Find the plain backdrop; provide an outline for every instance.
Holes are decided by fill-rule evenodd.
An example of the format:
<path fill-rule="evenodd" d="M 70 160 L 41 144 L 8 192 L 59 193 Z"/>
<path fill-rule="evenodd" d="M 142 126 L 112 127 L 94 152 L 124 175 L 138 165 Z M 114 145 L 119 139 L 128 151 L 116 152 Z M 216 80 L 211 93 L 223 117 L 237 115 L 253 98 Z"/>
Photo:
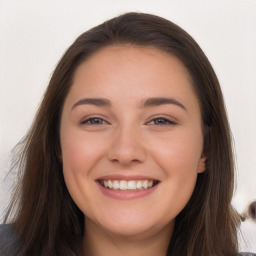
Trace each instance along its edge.
<path fill-rule="evenodd" d="M 146 12 L 159 15 L 172 21 L 179 25 L 192 35 L 205 52 L 213 66 L 221 83 L 232 130 L 236 152 L 236 163 L 238 175 L 237 190 L 233 202 L 238 211 L 242 212 L 248 202 L 256 198 L 256 91 L 256 0 L 159 0 L 96 0 L 92 1 L 80 0 L 36 0 L 21 0 L 0 0 L 0 220 L 3 219 L 4 210 L 8 203 L 15 175 L 11 174 L 6 177 L 10 167 L 11 155 L 11 150 L 24 135 L 29 128 L 55 65 L 69 45 L 84 31 L 114 16 L 130 11 Z M 242 226 L 242 230 L 247 243 L 241 240 L 241 249 L 256 252 L 256 223 L 246 221 Z"/>

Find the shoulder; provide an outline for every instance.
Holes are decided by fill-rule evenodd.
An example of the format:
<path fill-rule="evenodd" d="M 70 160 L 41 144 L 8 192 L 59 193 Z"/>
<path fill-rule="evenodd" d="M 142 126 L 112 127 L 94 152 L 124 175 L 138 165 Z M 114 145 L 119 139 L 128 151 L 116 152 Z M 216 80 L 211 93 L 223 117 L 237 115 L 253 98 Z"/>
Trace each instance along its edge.
<path fill-rule="evenodd" d="M 1 240 L 0 240 L 2 243 L 2 240 L 7 240 L 14 236 L 15 234 L 15 228 L 10 224 L 1 224 L 0 227 Z"/>
<path fill-rule="evenodd" d="M 8 224 L 3 224 L 1 225 L 0 226 L 0 255 L 3 256 L 10 256 L 14 254 L 16 252 L 14 251 L 18 246 L 18 237 L 14 227 L 12 225 Z"/>

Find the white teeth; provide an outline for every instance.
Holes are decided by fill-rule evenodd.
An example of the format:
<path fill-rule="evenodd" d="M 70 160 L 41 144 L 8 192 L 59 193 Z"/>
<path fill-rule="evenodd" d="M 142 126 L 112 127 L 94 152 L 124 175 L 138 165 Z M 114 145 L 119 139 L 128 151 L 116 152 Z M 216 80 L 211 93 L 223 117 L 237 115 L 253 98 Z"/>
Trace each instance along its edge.
<path fill-rule="evenodd" d="M 130 181 L 122 180 L 105 180 L 100 182 L 103 186 L 110 189 L 119 190 L 135 190 L 148 189 L 152 187 L 154 183 L 153 180 L 128 180 Z"/>
<path fill-rule="evenodd" d="M 148 180 L 144 180 L 142 183 L 143 188 L 147 189 L 148 187 Z"/>
<path fill-rule="evenodd" d="M 105 182 L 104 185 L 104 186 L 109 188 L 111 188 L 109 189 L 113 188 L 113 185 L 111 180 L 108 180 L 107 182 L 107 186 L 105 186 Z"/>
<path fill-rule="evenodd" d="M 120 182 L 120 189 L 123 190 L 127 190 L 127 181 L 123 180 L 121 181 Z"/>
<path fill-rule="evenodd" d="M 128 184 L 127 189 L 130 190 L 135 190 L 136 188 L 136 181 L 128 181 Z"/>
<path fill-rule="evenodd" d="M 142 181 L 138 181 L 136 185 L 137 190 L 138 189 L 141 189 L 142 187 Z"/>
<path fill-rule="evenodd" d="M 113 186 L 114 189 L 119 189 L 120 188 L 119 181 L 115 180 L 114 179 Z"/>

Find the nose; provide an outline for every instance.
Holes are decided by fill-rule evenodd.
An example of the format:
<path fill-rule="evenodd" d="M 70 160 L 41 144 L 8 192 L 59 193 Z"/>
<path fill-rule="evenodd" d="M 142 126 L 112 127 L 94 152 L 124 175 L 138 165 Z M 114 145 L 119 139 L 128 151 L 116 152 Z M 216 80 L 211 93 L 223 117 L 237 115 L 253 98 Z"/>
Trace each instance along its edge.
<path fill-rule="evenodd" d="M 146 155 L 146 150 L 144 146 L 143 140 L 139 133 L 137 132 L 135 127 L 126 127 L 118 130 L 113 138 L 112 144 L 108 152 L 108 159 L 113 162 L 117 162 L 123 165 L 129 165 L 135 163 L 139 163 L 145 161 Z"/>

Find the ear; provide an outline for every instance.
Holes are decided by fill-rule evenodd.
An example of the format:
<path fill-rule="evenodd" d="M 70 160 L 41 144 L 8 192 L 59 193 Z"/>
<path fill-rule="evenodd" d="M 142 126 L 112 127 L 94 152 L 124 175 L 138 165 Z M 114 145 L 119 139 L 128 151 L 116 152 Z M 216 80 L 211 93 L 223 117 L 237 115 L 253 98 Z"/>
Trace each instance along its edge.
<path fill-rule="evenodd" d="M 206 161 L 207 157 L 203 156 L 201 156 L 201 157 L 198 164 L 197 173 L 203 173 L 206 169 Z"/>

